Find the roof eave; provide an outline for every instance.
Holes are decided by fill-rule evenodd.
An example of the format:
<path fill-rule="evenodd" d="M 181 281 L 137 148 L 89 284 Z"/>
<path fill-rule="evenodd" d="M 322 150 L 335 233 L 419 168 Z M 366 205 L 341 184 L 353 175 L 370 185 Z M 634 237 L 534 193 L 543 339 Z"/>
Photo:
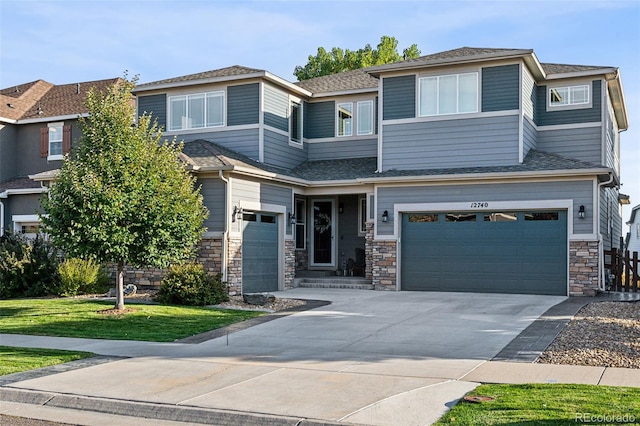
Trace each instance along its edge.
<path fill-rule="evenodd" d="M 329 97 L 343 96 L 348 95 L 353 95 L 369 93 L 378 93 L 378 87 L 373 87 L 371 88 L 366 88 L 346 90 L 337 91 L 329 92 L 314 92 L 311 98 L 314 99 Z"/>
<path fill-rule="evenodd" d="M 132 93 L 136 94 L 141 92 L 145 92 L 159 90 L 184 87 L 194 86 L 208 84 L 220 83 L 230 81 L 234 81 L 265 77 L 267 71 L 261 71 L 252 73 L 206 78 L 165 83 L 150 83 L 139 85 L 132 90 Z"/>
<path fill-rule="evenodd" d="M 271 81 L 288 89 L 297 92 L 298 94 L 310 97 L 312 96 L 312 92 L 299 86 L 292 83 L 278 76 L 267 71 L 266 70 L 264 75 L 265 79 Z"/>
<path fill-rule="evenodd" d="M 29 124 L 45 122 L 61 121 L 75 119 L 84 118 L 89 117 L 89 113 L 79 113 L 77 114 L 73 114 L 54 116 L 50 116 L 34 118 L 25 119 L 17 120 L 14 124 Z"/>

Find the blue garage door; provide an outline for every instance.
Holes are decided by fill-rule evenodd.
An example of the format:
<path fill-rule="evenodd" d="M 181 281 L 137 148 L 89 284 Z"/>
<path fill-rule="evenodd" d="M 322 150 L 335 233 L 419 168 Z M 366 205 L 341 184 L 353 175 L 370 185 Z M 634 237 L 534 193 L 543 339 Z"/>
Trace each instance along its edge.
<path fill-rule="evenodd" d="M 401 290 L 449 291 L 567 295 L 567 212 L 563 211 L 506 212 L 494 212 L 407 213 L 402 215 L 401 255 Z"/>
<path fill-rule="evenodd" d="M 242 274 L 242 283 L 243 293 L 278 291 L 278 229 L 277 216 L 272 214 L 255 213 L 243 215 Z"/>

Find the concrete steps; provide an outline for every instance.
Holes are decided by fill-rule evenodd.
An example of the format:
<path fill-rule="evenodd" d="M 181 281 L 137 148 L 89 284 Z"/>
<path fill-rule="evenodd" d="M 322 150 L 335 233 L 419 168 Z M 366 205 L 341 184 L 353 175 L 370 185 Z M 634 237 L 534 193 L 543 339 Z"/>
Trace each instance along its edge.
<path fill-rule="evenodd" d="M 294 287 L 311 288 L 323 288 L 342 289 L 365 290 L 373 290 L 374 288 L 370 280 L 360 277 L 342 277 L 335 276 L 331 277 L 308 277 L 296 278 L 294 281 Z"/>

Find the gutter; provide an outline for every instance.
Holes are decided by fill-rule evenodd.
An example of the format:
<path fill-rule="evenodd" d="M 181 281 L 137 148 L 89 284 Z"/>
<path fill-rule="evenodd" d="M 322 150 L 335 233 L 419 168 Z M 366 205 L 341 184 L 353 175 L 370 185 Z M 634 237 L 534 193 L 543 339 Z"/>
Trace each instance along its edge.
<path fill-rule="evenodd" d="M 227 283 L 227 255 L 228 247 L 229 225 L 229 218 L 228 211 L 230 207 L 231 197 L 231 188 L 229 184 L 229 180 L 223 176 L 223 171 L 219 169 L 219 177 L 225 184 L 225 192 L 226 196 L 225 209 L 225 228 L 223 233 L 222 244 L 222 259 L 221 264 L 222 281 Z"/>
<path fill-rule="evenodd" d="M 0 203 L 0 237 L 4 235 L 4 204 L 1 200 Z"/>
<path fill-rule="evenodd" d="M 601 189 L 606 186 L 614 182 L 614 175 L 610 171 L 608 180 L 598 184 L 597 198 L 598 202 L 597 205 L 596 226 L 598 227 L 599 253 L 599 262 L 598 285 L 598 289 L 601 291 L 605 291 L 605 282 L 604 275 L 605 271 L 604 264 L 604 241 L 600 226 L 600 219 L 601 211 L 600 207 L 601 199 Z"/>

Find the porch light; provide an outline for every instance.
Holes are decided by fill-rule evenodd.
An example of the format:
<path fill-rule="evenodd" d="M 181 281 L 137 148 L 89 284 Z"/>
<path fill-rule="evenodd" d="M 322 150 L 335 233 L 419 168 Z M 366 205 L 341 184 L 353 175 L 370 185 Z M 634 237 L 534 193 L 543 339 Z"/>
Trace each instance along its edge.
<path fill-rule="evenodd" d="M 387 210 L 385 210 L 382 215 L 382 222 L 388 222 L 389 215 Z"/>
<path fill-rule="evenodd" d="M 290 211 L 288 214 L 288 220 L 290 225 L 295 225 L 297 220 L 297 219 Z"/>
<path fill-rule="evenodd" d="M 585 217 L 585 207 L 586 206 L 582 205 L 579 207 L 578 216 L 580 219 L 584 219 Z"/>
<path fill-rule="evenodd" d="M 237 215 L 242 213 L 240 208 L 238 206 L 234 206 L 232 211 L 231 218 L 232 222 L 236 222 L 236 219 Z"/>

